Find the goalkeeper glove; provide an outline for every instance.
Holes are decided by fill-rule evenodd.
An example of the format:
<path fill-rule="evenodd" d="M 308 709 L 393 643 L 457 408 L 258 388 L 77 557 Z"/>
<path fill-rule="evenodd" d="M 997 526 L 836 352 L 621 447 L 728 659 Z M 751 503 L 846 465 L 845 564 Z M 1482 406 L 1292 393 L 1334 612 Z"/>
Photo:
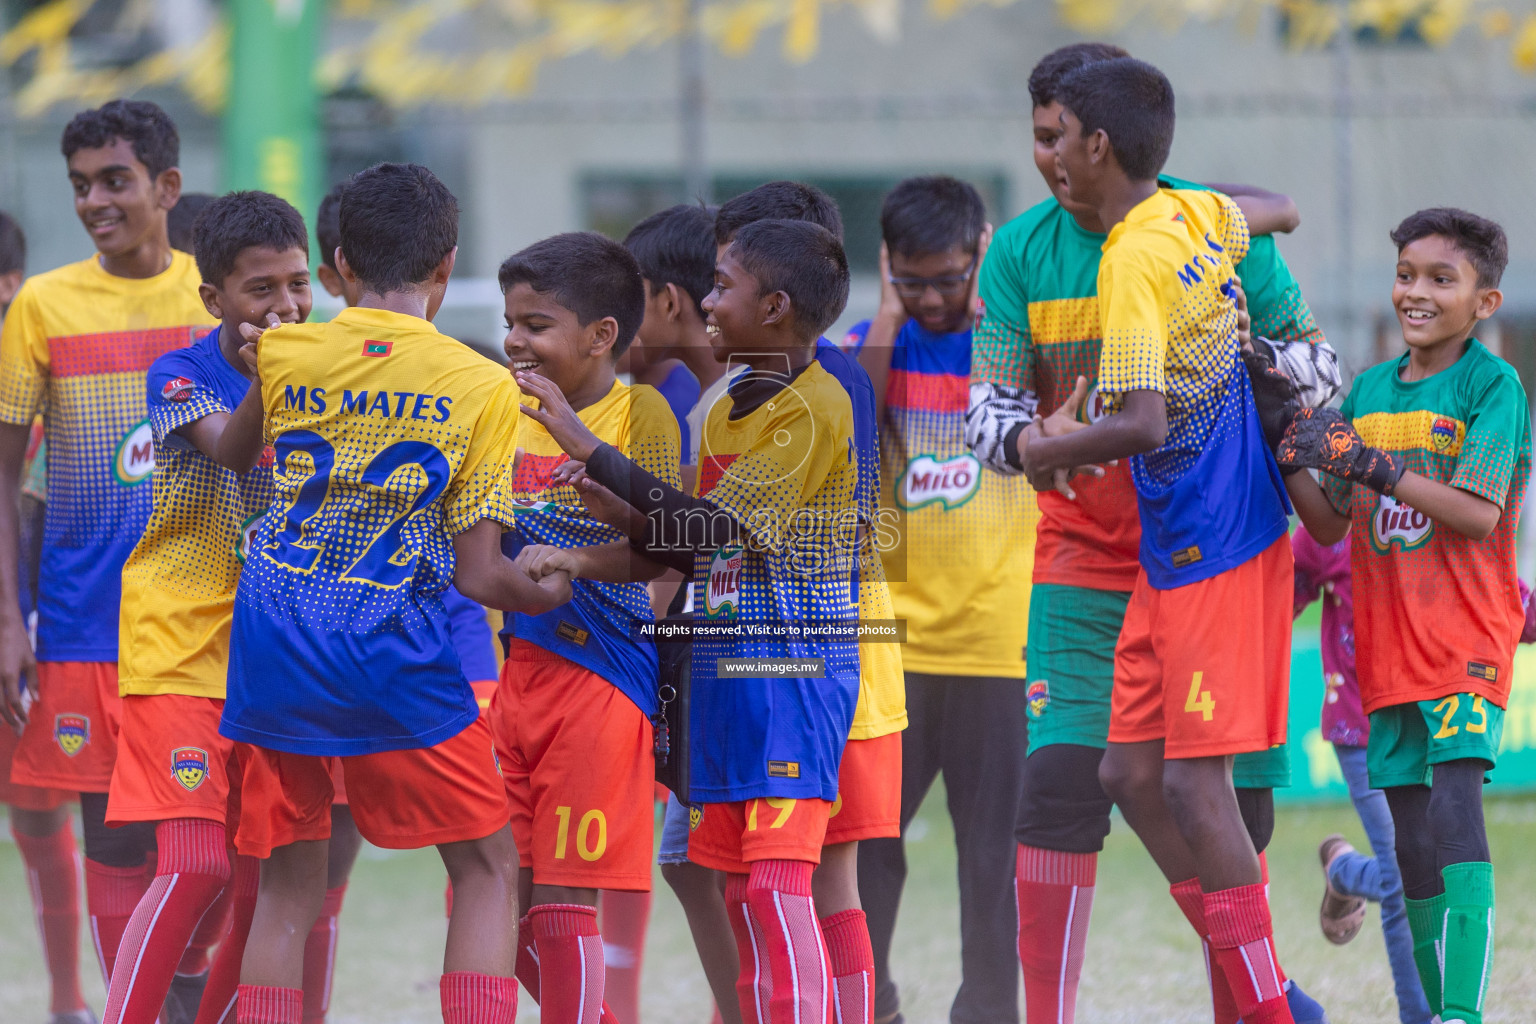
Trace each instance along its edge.
<path fill-rule="evenodd" d="M 1308 409 L 1299 410 L 1286 430 L 1277 452 L 1277 460 L 1282 469 L 1314 468 L 1343 479 L 1362 484 L 1382 494 L 1391 494 L 1407 467 L 1402 460 L 1388 452 L 1368 446 L 1347 420 L 1335 409 Z"/>

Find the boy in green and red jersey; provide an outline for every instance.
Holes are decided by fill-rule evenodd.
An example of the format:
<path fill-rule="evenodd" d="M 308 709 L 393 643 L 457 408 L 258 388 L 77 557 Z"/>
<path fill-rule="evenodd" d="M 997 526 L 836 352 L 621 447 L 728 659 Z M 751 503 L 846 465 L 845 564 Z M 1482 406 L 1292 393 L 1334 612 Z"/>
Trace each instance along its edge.
<path fill-rule="evenodd" d="M 1301 519 L 1320 543 L 1333 543 L 1350 531 L 1361 700 L 1371 723 L 1367 754 L 1371 785 L 1384 790 L 1391 807 L 1416 961 L 1430 1008 L 1447 1024 L 1481 1024 L 1493 943 L 1494 881 L 1480 798 L 1485 775 L 1495 764 L 1524 614 L 1515 567 L 1515 534 L 1531 463 L 1529 406 L 1516 371 L 1471 335 L 1479 322 L 1495 314 L 1503 298 L 1497 286 L 1507 261 L 1506 235 L 1498 225 L 1461 210 L 1440 208 L 1413 213 L 1391 235 L 1399 251 L 1393 301 L 1409 352 L 1360 374 L 1341 410 L 1304 410 L 1287 432 L 1279 452 L 1283 469 L 1315 468 L 1326 472 L 1321 490 L 1308 473 L 1291 472 L 1286 483 Z"/>
<path fill-rule="evenodd" d="M 1141 527 L 1129 467 L 1123 462 L 1099 479 L 1075 479 L 1075 501 L 1053 492 L 1042 493 L 1029 616 L 1027 682 L 1029 749 L 1017 827 L 1019 938 L 1029 1018 L 1071 1021 L 1085 947 L 1098 853 L 1109 830 L 1110 800 L 1098 782 L 1098 767 L 1108 737 L 1115 648 L 1137 573 Z M 1079 419 L 1094 422 L 1104 415 L 1096 387 L 1100 353 L 1099 264 L 1107 236 L 1094 210 L 1070 200 L 1054 152 L 1062 131 L 1057 86 L 1068 74 L 1089 63 L 1125 56 L 1120 48 L 1096 42 L 1062 47 L 1043 58 L 1031 74 L 1036 162 L 1053 195 L 998 230 L 981 271 L 982 320 L 973 343 L 968 439 L 984 465 L 1008 475 L 1021 473 L 1018 438 L 1034 411 L 1046 416 L 1076 400 Z M 1340 384 L 1335 360 L 1272 238 L 1258 234 L 1238 267 L 1253 321 L 1254 346 L 1270 355 L 1301 387 L 1307 405 L 1326 403 Z M 1272 827 L 1272 787 L 1290 781 L 1285 746 L 1236 757 L 1234 781 L 1256 849 L 1263 850 Z M 1256 233 L 1294 228 L 1295 208 L 1285 197 L 1225 184 Z M 1287 990 L 1300 1021 L 1319 1020 L 1322 1011 L 1293 986 Z M 1214 988 L 1217 1024 L 1231 1024 L 1238 1018 L 1223 985 Z M 1158 181 L 1163 188 L 1204 188 L 1163 174 Z"/>

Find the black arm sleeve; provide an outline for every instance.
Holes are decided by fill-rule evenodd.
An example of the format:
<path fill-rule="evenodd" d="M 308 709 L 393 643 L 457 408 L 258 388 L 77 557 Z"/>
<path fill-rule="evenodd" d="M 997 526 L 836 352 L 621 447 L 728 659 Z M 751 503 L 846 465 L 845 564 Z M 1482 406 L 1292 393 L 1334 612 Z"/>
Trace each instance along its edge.
<path fill-rule="evenodd" d="M 634 547 L 651 559 L 691 577 L 694 571 L 694 556 L 698 553 L 708 554 L 726 545 L 740 543 L 741 526 L 730 512 L 704 499 L 691 497 L 654 476 L 608 444 L 600 444 L 585 463 L 588 475 L 645 515 L 649 524 L 645 541 L 630 541 Z"/>

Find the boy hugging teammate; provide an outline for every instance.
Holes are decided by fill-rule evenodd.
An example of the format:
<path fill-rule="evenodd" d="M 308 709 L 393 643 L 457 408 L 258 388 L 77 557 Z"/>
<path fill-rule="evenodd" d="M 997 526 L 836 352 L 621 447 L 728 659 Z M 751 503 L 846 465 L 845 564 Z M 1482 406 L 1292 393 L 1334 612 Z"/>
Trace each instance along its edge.
<path fill-rule="evenodd" d="M 1174 898 L 1211 951 L 1212 986 L 1230 989 L 1236 1015 L 1251 1024 L 1292 1021 L 1273 945 L 1260 865 L 1232 788 L 1231 755 L 1283 743 L 1287 700 L 1292 572 L 1284 489 L 1262 432 L 1238 337 L 1234 264 L 1249 250 L 1248 226 L 1234 201 L 1215 193 L 1160 189 L 1156 178 L 1174 137 L 1173 90 L 1161 72 L 1137 60 L 1121 58 L 1084 65 L 1064 79 L 1056 92 L 1062 108 L 1056 158 L 1070 198 L 1093 208 L 1109 233 L 1096 282 L 1103 341 L 1097 384 L 1109 415 L 1086 426 L 1062 409 L 1021 433 L 1022 466 L 1038 490 L 1071 489 L 1067 479 L 1078 467 L 1129 458 L 1141 521 L 1140 568 L 1117 643 L 1108 748 L 1099 771 L 1104 784 L 1171 884 Z M 1204 498 L 1211 493 L 1230 497 L 1215 507 Z"/>
<path fill-rule="evenodd" d="M 838 790 L 839 761 L 850 731 L 859 685 L 859 655 L 850 637 L 782 638 L 776 628 L 810 624 L 848 627 L 856 616 L 857 476 L 852 412 L 847 392 L 815 359 L 816 340 L 846 304 L 848 264 L 833 233 L 804 222 L 768 220 L 741 227 L 717 264 L 714 289 L 704 303 L 720 355 L 748 365 L 707 418 L 695 497 L 685 495 L 596 439 L 546 381 L 525 373 L 519 381 L 542 405 L 530 412 L 595 481 L 638 509 L 648 519 L 638 546 L 649 556 L 690 573 L 705 595 L 699 621 L 725 627 L 694 641 L 692 759 L 694 791 L 705 804 L 690 841 L 689 858 L 728 874 L 725 896 L 742 964 L 736 990 L 745 1020 L 777 1023 L 826 1019 L 832 1011 L 833 981 L 810 887 Z M 821 661 L 825 678 L 720 675 L 720 659 Z M 732 584 L 707 591 L 714 568 L 736 563 Z M 547 563 L 581 572 L 580 557 Z"/>
<path fill-rule="evenodd" d="M 1413 213 L 1391 234 L 1399 252 L 1392 298 L 1409 352 L 1360 374 L 1340 410 L 1303 411 L 1279 447 L 1282 467 L 1324 471 L 1322 488 L 1305 472 L 1291 472 L 1286 481 L 1302 520 L 1319 543 L 1334 543 L 1350 531 L 1360 694 L 1370 721 L 1367 760 L 1371 786 L 1384 790 L 1391 808 L 1416 964 L 1431 1011 L 1447 1024 L 1481 1024 L 1492 956 L 1494 925 L 1494 875 L 1482 812 L 1482 785 L 1496 761 L 1510 688 L 1513 656 L 1525 620 L 1515 567 L 1515 535 L 1531 464 L 1528 402 L 1515 370 L 1472 336 L 1478 324 L 1498 311 L 1508 243 L 1499 225 L 1461 210 L 1441 208 Z"/>
<path fill-rule="evenodd" d="M 257 345 L 262 399 L 275 452 L 276 500 L 256 527 L 236 596 L 222 735 L 247 743 L 237 846 L 243 854 L 268 858 L 244 960 L 237 1013 L 240 1024 L 296 1024 L 301 1019 L 304 945 L 324 898 L 332 790 L 330 759 L 340 755 L 354 818 L 364 838 L 388 849 L 437 845 L 455 889 L 440 989 L 445 1022 L 510 1021 L 515 1013 L 516 896 L 508 805 L 490 734 L 452 645 L 440 593 L 451 581 L 472 600 L 508 610 L 544 611 L 570 598 L 567 576 L 553 573 L 537 584 L 500 554 L 501 534 L 514 518 L 499 490 L 513 468 L 518 392 L 503 369 L 432 327 L 456 256 L 458 213 L 455 198 L 429 170 L 416 165 L 381 164 L 349 180 L 341 200 L 339 273 L 359 285 L 359 302 L 327 324 L 278 326 Z"/>
<path fill-rule="evenodd" d="M 532 414 L 521 419 L 516 442 L 524 454 L 507 495 L 516 503 L 516 530 L 503 537 L 503 550 L 531 565 L 555 549 L 577 548 L 585 578 L 573 583 L 571 601 L 541 615 L 510 615 L 502 632 L 507 655 L 490 711 L 521 864 L 520 904 L 528 909 L 521 930 L 518 977 L 540 1005 L 542 1021 L 581 1024 L 595 1020 L 604 999 L 604 958 L 596 908 L 599 890 L 649 891 L 653 845 L 654 743 L 651 721 L 658 713 L 656 648 L 635 626 L 653 619 L 645 581 L 662 573 L 663 566 L 634 552 L 623 532 L 594 518 L 583 503 L 601 499 L 575 489 L 580 470 Z M 614 363 L 628 349 L 645 315 L 645 289 L 639 265 L 624 247 L 595 233 L 555 235 L 509 257 L 499 270 L 508 330 L 504 348 L 514 371 L 540 377 L 595 437 L 673 488 L 679 487 L 680 439 L 676 418 L 655 388 L 618 383 Z"/>
<path fill-rule="evenodd" d="M 61 137 L 77 213 L 97 248 L 95 256 L 27 279 L 8 311 L 0 344 L 0 681 L 7 720 L 28 722 L 12 764 L 12 783 L 81 792 L 88 907 L 103 972 L 110 977 L 123 930 L 152 877 L 145 860 L 155 841 L 152 825 L 107 829 L 104 822 L 117 747 L 120 713 L 117 636 L 122 567 L 150 518 L 153 440 L 145 405 L 145 374 L 157 356 L 186 346 L 215 323 L 198 297 L 198 276 L 192 258 L 169 245 L 165 217 L 181 193 L 177 129 L 161 109 L 152 103 L 116 101 L 74 116 Z M 47 445 L 47 506 L 39 580 L 36 664 L 17 600 L 17 486 L 30 428 L 42 409 Z M 36 699 L 24 712 L 18 682 Z"/>
<path fill-rule="evenodd" d="M 106 820 L 112 826 L 141 821 L 155 823 L 158 851 L 155 878 L 133 913 L 110 984 L 105 1019 L 108 1024 L 153 1024 L 194 931 L 212 932 L 203 947 L 217 939 L 223 916 L 209 911 L 232 874 L 226 848 L 238 819 L 240 774 L 234 743 L 218 734 L 225 689 L 231 614 L 251 525 L 273 502 L 272 474 L 260 431 L 262 406 L 252 367 L 241 357 L 240 325 L 303 322 L 311 308 L 307 234 L 301 214 L 275 195 L 239 191 L 212 201 L 197 223 L 196 248 L 204 305 L 222 324 L 194 345 L 162 356 L 149 369 L 146 395 L 156 452 L 153 514 L 123 570 L 120 677 L 122 722 Z M 206 992 L 212 1009 L 222 1010 L 234 997 L 232 974 Z M 254 862 L 242 865 L 245 925 L 254 895 Z"/>
<path fill-rule="evenodd" d="M 1041 516 L 1029 614 L 1029 753 L 1017 826 L 1019 941 L 1029 1015 L 1071 1021 L 1086 944 L 1098 853 L 1110 828 L 1110 804 L 1097 773 L 1110 729 L 1114 652 L 1137 575 L 1141 530 L 1129 465 L 1106 466 L 1102 478 L 1079 477 L 1071 482 L 1072 498 L 1048 490 L 1039 495 Z M 1062 136 L 1060 83 L 1083 65 L 1126 56 L 1123 50 L 1103 43 L 1080 43 L 1048 53 L 1031 72 L 1036 164 L 1053 195 L 998 230 L 981 271 L 980 292 L 985 310 L 975 343 L 968 434 L 982 462 L 1001 473 L 1021 473 L 1020 440 L 1035 408 L 1046 416 L 1063 409 L 1085 423 L 1103 418 L 1097 391 L 1101 348 L 1099 277 L 1107 229 L 1096 208 L 1069 196 L 1055 153 Z M 1300 387 L 1306 404 L 1325 404 L 1338 386 L 1337 365 L 1272 237 L 1260 235 L 1237 264 L 1255 326 L 1254 346 L 1272 357 Z M 1235 757 L 1234 784 L 1256 849 L 1267 843 L 1273 786 L 1289 779 L 1284 746 Z M 1246 186 L 1224 185 L 1256 231 L 1284 231 L 1295 225 L 1294 209 L 1286 198 Z M 1299 1020 L 1317 1020 L 1322 1010 L 1288 980 L 1287 993 Z M 1232 1024 L 1238 1015 L 1224 986 L 1216 986 L 1216 1020 Z M 1159 173 L 1160 187 L 1205 189 Z"/>

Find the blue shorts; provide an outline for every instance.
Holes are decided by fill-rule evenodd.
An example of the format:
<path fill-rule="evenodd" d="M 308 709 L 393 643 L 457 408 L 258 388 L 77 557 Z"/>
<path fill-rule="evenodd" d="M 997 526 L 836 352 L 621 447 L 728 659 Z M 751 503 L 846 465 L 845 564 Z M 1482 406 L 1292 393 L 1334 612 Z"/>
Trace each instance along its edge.
<path fill-rule="evenodd" d="M 665 813 L 657 859 L 659 865 L 688 863 L 688 843 L 690 832 L 690 809 L 673 794 L 666 804 Z"/>

